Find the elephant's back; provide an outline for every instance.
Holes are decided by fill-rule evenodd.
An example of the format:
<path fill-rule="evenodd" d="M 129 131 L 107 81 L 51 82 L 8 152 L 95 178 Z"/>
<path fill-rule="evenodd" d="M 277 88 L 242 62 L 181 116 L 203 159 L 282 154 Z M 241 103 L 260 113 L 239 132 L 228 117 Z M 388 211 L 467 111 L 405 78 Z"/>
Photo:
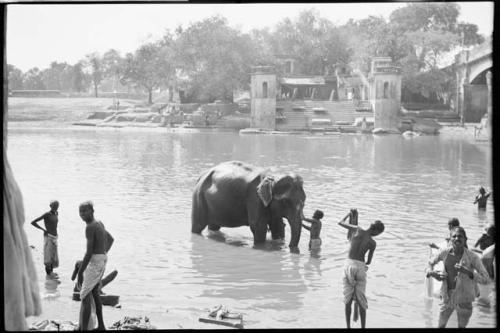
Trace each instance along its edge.
<path fill-rule="evenodd" d="M 219 164 L 212 169 L 213 173 L 212 177 L 213 181 L 217 183 L 221 183 L 230 182 L 236 184 L 236 186 L 240 187 L 244 184 L 250 184 L 256 177 L 260 176 L 262 170 L 249 164 L 239 161 L 227 161 Z"/>

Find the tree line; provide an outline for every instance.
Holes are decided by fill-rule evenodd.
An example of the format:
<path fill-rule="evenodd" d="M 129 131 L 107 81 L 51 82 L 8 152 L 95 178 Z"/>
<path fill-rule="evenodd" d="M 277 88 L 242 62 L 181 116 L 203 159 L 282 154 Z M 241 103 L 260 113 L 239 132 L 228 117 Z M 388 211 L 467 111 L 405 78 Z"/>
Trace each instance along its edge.
<path fill-rule="evenodd" d="M 100 91 L 111 91 L 117 84 L 146 92 L 151 104 L 153 93 L 156 89 L 177 88 L 184 90 L 183 101 L 188 102 L 212 102 L 218 99 L 232 102 L 233 89 L 249 89 L 249 74 L 253 65 L 274 65 L 279 70 L 280 56 L 295 58 L 296 72 L 305 75 L 321 75 L 331 70 L 336 64 L 349 63 L 364 73 L 368 73 L 371 56 L 389 56 L 402 70 L 402 98 L 407 100 L 416 95 L 426 96 L 431 100 L 447 102 L 453 90 L 455 77 L 451 68 L 439 69 L 439 63 L 448 53 L 460 46 L 464 47 L 478 44 L 484 41 L 476 25 L 458 21 L 460 7 L 454 3 L 425 3 L 410 3 L 392 12 L 387 20 L 380 16 L 372 16 L 359 20 L 351 19 L 343 25 L 336 25 L 313 9 L 302 11 L 297 17 L 284 19 L 271 28 L 256 29 L 246 32 L 229 26 L 227 19 L 219 14 L 191 24 L 186 27 L 179 26 L 173 31 L 166 30 L 159 40 L 143 44 L 136 50 L 123 56 L 113 48 L 103 54 L 91 53 L 75 64 L 52 62 L 49 68 L 41 70 L 35 67 L 24 73 L 12 65 L 8 65 L 8 84 L 10 90 L 23 89 L 45 89 L 78 92 L 92 91 L 97 98 Z"/>

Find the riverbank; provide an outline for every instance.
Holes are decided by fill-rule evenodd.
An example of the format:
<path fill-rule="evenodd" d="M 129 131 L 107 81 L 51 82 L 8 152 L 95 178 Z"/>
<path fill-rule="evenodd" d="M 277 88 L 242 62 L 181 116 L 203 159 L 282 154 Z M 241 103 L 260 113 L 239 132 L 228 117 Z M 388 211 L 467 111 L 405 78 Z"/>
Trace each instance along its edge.
<path fill-rule="evenodd" d="M 103 314 L 106 327 L 110 329 L 113 324 L 121 320 L 125 317 L 148 317 L 151 325 L 158 329 L 209 329 L 230 328 L 224 326 L 199 322 L 198 318 L 207 314 L 205 309 L 194 310 L 189 311 L 185 310 L 171 309 L 158 309 L 158 311 L 151 311 L 135 309 L 130 309 L 125 306 L 119 308 L 108 306 L 103 306 Z M 42 314 L 39 316 L 32 316 L 27 318 L 27 323 L 29 327 L 44 320 L 55 320 L 63 322 L 71 322 L 77 325 L 79 320 L 80 302 L 72 301 L 70 295 L 62 295 L 58 297 L 46 297 L 42 299 Z"/>

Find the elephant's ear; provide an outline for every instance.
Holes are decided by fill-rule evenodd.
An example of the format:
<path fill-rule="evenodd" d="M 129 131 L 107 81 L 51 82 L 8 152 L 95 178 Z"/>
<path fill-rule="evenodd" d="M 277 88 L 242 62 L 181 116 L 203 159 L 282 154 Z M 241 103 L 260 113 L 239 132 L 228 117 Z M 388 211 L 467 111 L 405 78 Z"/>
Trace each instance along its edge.
<path fill-rule="evenodd" d="M 267 207 L 270 203 L 272 199 L 272 190 L 274 183 L 274 178 L 271 176 L 265 176 L 257 187 L 256 189 L 259 197 L 262 201 L 265 207 L 266 206 Z"/>

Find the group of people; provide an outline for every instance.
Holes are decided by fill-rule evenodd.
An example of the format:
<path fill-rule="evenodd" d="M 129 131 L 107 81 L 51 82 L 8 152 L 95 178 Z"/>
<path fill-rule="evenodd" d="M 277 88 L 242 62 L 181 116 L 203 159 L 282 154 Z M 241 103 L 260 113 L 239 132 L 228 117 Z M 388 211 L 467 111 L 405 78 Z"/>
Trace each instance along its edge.
<path fill-rule="evenodd" d="M 429 244 L 431 248 L 439 249 L 437 254 L 429 260 L 429 265 L 426 271 L 426 275 L 439 281 L 443 281 L 440 292 L 441 302 L 438 326 L 441 328 L 445 327 L 453 311 L 457 311 L 458 327 L 466 327 L 472 314 L 472 303 L 479 294 L 479 284 L 488 284 L 494 277 L 495 272 L 494 265 L 495 225 L 491 224 L 485 229 L 485 233 L 480 237 L 472 249 L 468 250 L 466 233 L 457 218 L 451 218 L 448 223 L 449 235 L 446 239 L 446 245 L 441 248 L 434 243 Z M 338 224 L 348 230 L 347 238 L 350 242 L 347 261 L 344 267 L 343 278 L 343 291 L 345 307 L 345 314 L 347 329 L 351 326 L 350 320 L 353 300 L 355 303 L 353 320 L 356 321 L 359 313 L 361 320 L 361 327 L 365 329 L 366 321 L 367 300 L 365 295 L 366 289 L 366 272 L 372 260 L 377 243 L 371 238 L 384 232 L 384 224 L 379 220 L 374 221 L 366 231 L 358 226 L 358 213 L 356 209 L 352 209 Z M 309 250 L 314 251 L 319 251 L 322 243 L 320 236 L 324 214 L 321 210 L 316 210 L 311 218 L 302 217 L 303 221 L 311 224 L 301 226 L 310 232 Z M 482 210 L 486 209 L 487 200 L 491 193 L 487 193 L 481 186 L 474 202 Z M 444 271 L 434 271 L 434 266 L 441 260 L 444 264 Z M 365 256 L 368 251 L 368 256 L 365 261 Z M 345 223 L 348 217 L 350 222 Z"/>
<path fill-rule="evenodd" d="M 79 290 L 79 297 L 81 300 L 81 305 L 79 319 L 79 330 L 92 330 L 96 327 L 95 317 L 97 317 L 97 329 L 102 330 L 106 330 L 103 319 L 102 304 L 100 297 L 102 285 L 102 278 L 106 267 L 107 259 L 107 255 L 115 239 L 111 235 L 105 228 L 103 223 L 95 219 L 93 204 L 91 201 L 85 201 L 79 205 L 79 214 L 81 218 L 86 224 L 85 232 L 86 242 L 86 250 L 82 262 L 77 262 L 78 268 L 76 271 L 77 282 L 74 290 Z M 59 266 L 57 241 L 58 235 L 57 236 L 58 214 L 59 202 L 55 200 L 50 202 L 50 210 L 31 222 L 33 226 L 43 231 L 44 235 L 44 260 L 45 270 L 49 279 L 55 279 L 59 277 L 53 270 Z M 42 220 L 44 221 L 45 229 L 37 223 Z"/>
<path fill-rule="evenodd" d="M 429 260 L 426 276 L 443 282 L 440 290 L 441 302 L 439 316 L 439 327 L 445 327 L 453 311 L 457 311 L 458 327 L 466 327 L 472 313 L 472 303 L 479 293 L 477 283 L 487 284 L 494 276 L 495 224 L 490 225 L 476 243 L 473 249 L 468 249 L 466 232 L 457 218 L 451 218 L 448 223 L 449 235 L 446 239 L 446 245 L 441 248 L 432 242 L 429 247 L 438 249 L 437 254 Z M 78 261 L 72 277 L 78 276 L 75 291 L 79 291 L 81 302 L 79 327 L 81 330 L 94 329 L 95 325 L 93 314 L 97 317 L 97 329 L 105 329 L 100 297 L 103 275 L 107 261 L 107 255 L 114 241 L 110 233 L 106 231 L 103 223 L 95 219 L 93 204 L 90 200 L 79 205 L 79 215 L 86 224 L 85 234 L 87 243 L 85 254 L 82 261 Z M 340 226 L 348 230 L 347 237 L 349 244 L 347 259 L 343 271 L 343 292 L 345 307 L 345 316 L 347 328 L 351 326 L 352 304 L 354 300 L 354 322 L 360 316 L 362 329 L 366 324 L 366 311 L 368 307 L 366 296 L 366 272 L 372 260 L 376 246 L 375 236 L 379 235 L 386 229 L 380 220 L 375 221 L 365 230 L 358 225 L 358 211 L 352 208 L 347 215 L 338 222 Z M 47 278 L 58 278 L 54 270 L 59 264 L 57 245 L 57 231 L 59 202 L 55 200 L 50 202 L 50 210 L 31 222 L 33 226 L 44 231 L 44 262 Z M 308 225 L 302 223 L 302 227 L 310 232 L 309 250 L 318 252 L 322 243 L 320 236 L 324 214 L 321 210 L 316 210 L 311 218 L 301 217 Z M 490 195 L 481 187 L 474 202 L 481 209 L 485 209 L 487 200 Z M 441 260 L 444 264 L 444 271 L 435 271 L 434 267 Z M 45 229 L 37 223 L 44 220 Z M 477 253 L 483 254 L 481 258 Z"/>
<path fill-rule="evenodd" d="M 457 314 L 459 328 L 465 328 L 472 314 L 472 303 L 479 295 L 479 284 L 488 284 L 495 278 L 494 267 L 495 225 L 491 224 L 485 229 L 485 233 L 480 237 L 473 248 L 468 249 L 466 232 L 457 218 L 453 218 L 448 221 L 449 236 L 446 240 L 446 246 L 439 247 L 431 242 L 430 247 L 438 250 L 436 254 L 430 259 L 426 271 L 426 276 L 442 282 L 440 293 L 441 300 L 438 324 L 439 329 L 445 327 L 454 310 Z M 433 268 L 441 261 L 444 269 L 440 271 Z"/>
<path fill-rule="evenodd" d="M 368 307 L 366 296 L 366 284 L 367 270 L 372 260 L 376 246 L 376 242 L 372 237 L 379 235 L 384 231 L 385 227 L 383 223 L 379 220 L 375 220 L 366 230 L 361 228 L 358 224 L 358 213 L 356 209 L 351 209 L 347 215 L 337 223 L 342 227 L 348 229 L 347 238 L 349 241 L 349 246 L 347 260 L 344 266 L 342 279 L 345 308 L 345 316 L 347 328 L 351 328 L 351 321 L 352 305 L 354 300 L 354 313 L 353 320 L 356 321 L 359 315 L 361 322 L 361 327 L 365 329 L 366 321 L 366 310 Z M 321 220 L 325 214 L 320 210 L 316 210 L 311 219 L 302 216 L 303 221 L 310 223 L 309 226 L 302 223 L 302 227 L 310 232 L 309 250 L 313 251 L 318 251 L 322 243 L 320 236 L 322 225 Z M 368 253 L 367 259 L 365 260 L 366 253 Z M 349 217 L 349 222 L 345 222 Z"/>

